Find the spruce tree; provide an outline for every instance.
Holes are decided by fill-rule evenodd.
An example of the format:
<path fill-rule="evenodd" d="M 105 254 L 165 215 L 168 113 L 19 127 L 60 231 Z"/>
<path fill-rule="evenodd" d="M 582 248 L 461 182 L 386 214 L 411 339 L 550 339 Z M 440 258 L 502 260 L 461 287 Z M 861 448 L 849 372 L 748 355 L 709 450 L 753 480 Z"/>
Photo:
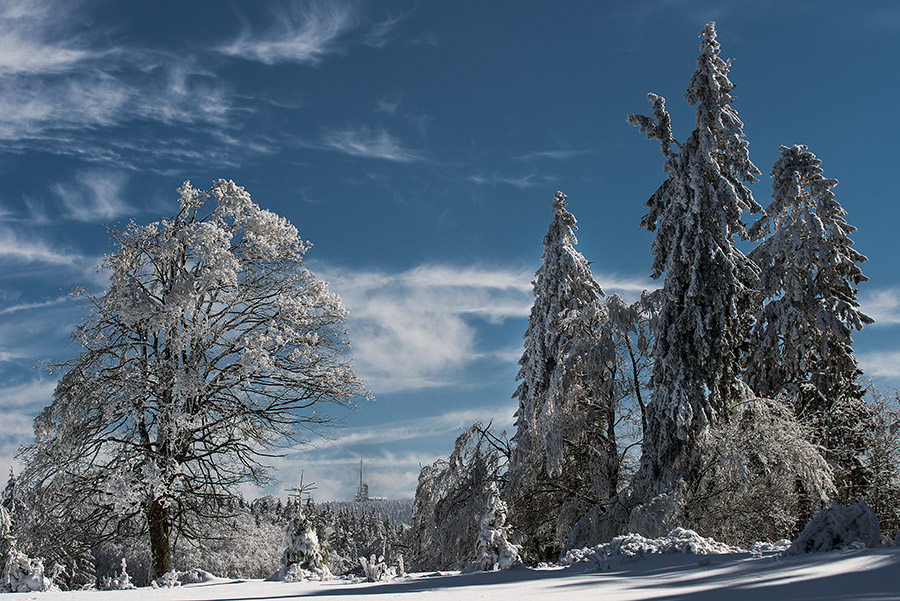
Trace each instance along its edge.
<path fill-rule="evenodd" d="M 831 189 L 839 182 L 824 177 L 820 160 L 803 145 L 779 148 L 781 155 L 772 168 L 772 202 L 754 228 L 770 233 L 749 256 L 763 269 L 758 287 L 765 302 L 754 326 L 746 373 L 747 383 L 759 394 L 773 397 L 782 393 L 794 401 L 797 415 L 811 430 L 814 443 L 822 445 L 835 473 L 838 501 L 852 504 L 865 490 L 867 479 L 861 458 L 868 448 L 873 422 L 872 415 L 863 398 L 864 391 L 859 384 L 860 371 L 852 351 L 852 332 L 873 321 L 859 310 L 856 287 L 866 279 L 858 266 L 867 258 L 852 248 L 851 234 L 856 229 L 845 221 L 846 214 Z"/>
<path fill-rule="evenodd" d="M 660 144 L 668 177 L 648 200 L 642 227 L 656 233 L 652 248 L 654 279 L 666 274 L 653 348 L 652 396 L 647 408 L 641 465 L 635 479 L 632 501 L 644 506 L 631 513 L 631 527 L 655 535 L 678 522 L 686 494 L 697 480 L 701 466 L 699 444 L 710 426 L 724 419 L 743 393 L 739 382 L 741 350 L 749 330 L 752 294 L 759 274 L 756 267 L 735 245 L 735 239 L 750 239 L 741 218 L 743 211 L 760 212 L 746 183 L 755 183 L 759 171 L 751 161 L 738 112 L 731 107 L 733 85 L 728 78 L 730 62 L 720 59 L 714 22 L 709 22 L 702 33 L 697 66 L 684 96 L 690 105 L 696 105 L 696 127 L 683 144 L 674 139 L 664 98 L 649 94 L 655 117 L 630 115 L 627 120 Z"/>
<path fill-rule="evenodd" d="M 592 276 L 588 261 L 575 249 L 576 219 L 567 209 L 566 196 L 557 191 L 552 204 L 553 217 L 543 241 L 543 262 L 533 283 L 534 300 L 525 337 L 526 341 L 517 379 L 521 381 L 513 396 L 520 401 L 516 416 L 516 432 L 508 472 L 507 494 L 512 522 L 522 537 L 523 552 L 529 561 L 556 559 L 570 527 L 601 498 L 606 499 L 612 494 L 601 473 L 603 463 L 590 443 L 601 440 L 606 434 L 607 413 L 594 396 L 588 376 L 583 369 L 583 354 L 594 347 L 597 330 L 594 323 L 603 292 Z"/>

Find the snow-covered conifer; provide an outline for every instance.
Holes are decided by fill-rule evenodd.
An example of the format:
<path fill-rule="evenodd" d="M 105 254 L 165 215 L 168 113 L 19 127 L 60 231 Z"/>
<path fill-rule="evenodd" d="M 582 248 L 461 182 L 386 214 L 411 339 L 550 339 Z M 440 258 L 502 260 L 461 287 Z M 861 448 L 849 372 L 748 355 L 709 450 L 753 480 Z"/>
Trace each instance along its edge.
<path fill-rule="evenodd" d="M 820 160 L 803 145 L 779 148 L 781 155 L 772 168 L 772 202 L 754 227 L 771 232 L 749 256 L 762 268 L 758 289 L 765 302 L 754 326 L 746 372 L 747 383 L 760 395 L 772 396 L 783 393 L 793 398 L 798 416 L 811 427 L 814 442 L 824 446 L 830 463 L 834 466 L 839 502 L 850 503 L 864 492 L 866 479 L 861 460 L 872 428 L 872 416 L 866 405 L 858 379 L 861 373 L 852 351 L 852 332 L 873 321 L 859 310 L 856 287 L 866 279 L 858 265 L 867 259 L 853 248 L 849 235 L 854 232 L 832 190 L 838 181 L 824 177 Z"/>
<path fill-rule="evenodd" d="M 284 565 L 298 564 L 302 567 L 311 571 L 325 567 L 325 552 L 319 539 L 314 520 L 298 505 L 287 531 L 286 536 L 287 547 L 284 553 L 282 561 Z"/>
<path fill-rule="evenodd" d="M 475 557 L 471 568 L 480 571 L 491 571 L 501 569 L 508 569 L 520 563 L 518 546 L 513 544 L 509 540 L 506 503 L 501 499 L 497 485 L 492 482 L 490 488 L 487 508 L 481 519 L 481 529 L 476 542 Z"/>
<path fill-rule="evenodd" d="M 653 348 L 652 397 L 648 405 L 641 466 L 635 480 L 633 501 L 645 505 L 637 510 L 634 523 L 650 530 L 644 534 L 659 535 L 676 525 L 685 489 L 697 478 L 700 467 L 699 443 L 710 425 L 727 417 L 729 408 L 739 400 L 741 353 L 750 325 L 751 297 L 758 277 L 755 265 L 735 245 L 735 240 L 750 238 L 741 218 L 743 211 L 760 212 L 746 183 L 755 182 L 759 171 L 751 162 L 739 115 L 731 106 L 733 85 L 728 78 L 730 63 L 720 58 L 714 22 L 708 23 L 702 33 L 698 63 L 684 96 L 696 109 L 695 129 L 683 144 L 675 141 L 664 99 L 653 94 L 647 95 L 653 107 L 654 118 L 630 114 L 627 120 L 660 144 L 668 176 L 647 202 L 648 211 L 641 226 L 656 233 L 652 246 L 652 277 L 665 276 Z"/>
<path fill-rule="evenodd" d="M 308 578 L 331 579 L 332 575 L 327 565 L 327 544 L 322 536 L 323 524 L 311 500 L 309 498 L 304 509 L 304 496 L 314 489 L 314 483 L 303 485 L 302 474 L 299 486 L 292 490 L 294 495 L 293 513 L 285 532 L 286 547 L 282 557 L 282 568 L 269 579 L 294 581 Z"/>
<path fill-rule="evenodd" d="M 566 195 L 557 191 L 552 204 L 552 219 L 543 241 L 543 260 L 533 283 L 534 300 L 525 337 L 525 349 L 519 363 L 521 367 L 516 379 L 521 381 L 513 396 L 520 402 L 516 415 L 516 431 L 508 472 L 507 496 L 512 517 L 527 552 L 533 560 L 555 560 L 572 524 L 601 497 L 608 498 L 611 486 L 596 475 L 602 466 L 592 448 L 581 443 L 580 438 L 599 439 L 606 436 L 607 409 L 598 401 L 586 370 L 587 356 L 597 345 L 597 325 L 602 319 L 602 290 L 594 279 L 588 262 L 575 248 L 576 219 L 567 209 Z M 563 510 L 563 505 L 574 500 L 578 506 Z"/>

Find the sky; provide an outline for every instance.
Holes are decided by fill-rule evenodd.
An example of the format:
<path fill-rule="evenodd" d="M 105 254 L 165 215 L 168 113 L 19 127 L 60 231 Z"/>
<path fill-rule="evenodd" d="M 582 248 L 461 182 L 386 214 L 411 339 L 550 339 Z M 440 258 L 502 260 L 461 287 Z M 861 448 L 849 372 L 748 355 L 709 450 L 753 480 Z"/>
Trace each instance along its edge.
<path fill-rule="evenodd" d="M 854 349 L 864 371 L 879 387 L 900 386 L 900 279 L 896 241 L 900 210 L 894 181 L 900 125 L 891 106 L 900 93 L 895 61 L 900 54 L 900 4 L 890 1 L 651 0 L 639 2 L 407 1 L 151 2 L 0 0 L 0 412 L 0 467 L 14 464 L 17 447 L 30 440 L 32 418 L 51 401 L 56 378 L 41 366 L 78 354 L 69 334 L 86 313 L 66 295 L 75 284 L 102 291 L 108 280 L 96 267 L 110 248 L 107 228 L 154 221 L 176 212 L 178 187 L 186 180 L 203 189 L 222 177 L 244 186 L 258 205 L 287 217 L 312 244 L 306 265 L 344 299 L 355 367 L 376 399 L 334 414 L 343 425 L 273 461 L 277 483 L 245 494 L 284 494 L 284 488 L 314 480 L 317 500 L 353 498 L 362 452 L 371 496 L 412 497 L 420 467 L 448 454 L 458 433 L 477 420 L 511 430 L 518 361 L 554 192 L 562 189 L 579 224 L 579 246 L 604 291 L 632 298 L 660 283 L 649 279 L 651 234 L 638 228 L 646 200 L 664 178 L 660 148 L 624 121 L 629 113 L 649 113 L 648 91 L 666 97 L 678 140 L 693 129 L 694 109 L 683 101 L 705 22 L 715 20 L 724 58 L 734 59 L 730 74 L 752 159 L 765 176 L 751 188 L 758 202 L 768 205 L 768 173 L 781 145 L 806 144 L 823 162 L 824 175 L 841 181 L 834 191 L 855 227 L 855 248 L 868 257 L 860 304 L 877 322 L 856 335 Z"/>

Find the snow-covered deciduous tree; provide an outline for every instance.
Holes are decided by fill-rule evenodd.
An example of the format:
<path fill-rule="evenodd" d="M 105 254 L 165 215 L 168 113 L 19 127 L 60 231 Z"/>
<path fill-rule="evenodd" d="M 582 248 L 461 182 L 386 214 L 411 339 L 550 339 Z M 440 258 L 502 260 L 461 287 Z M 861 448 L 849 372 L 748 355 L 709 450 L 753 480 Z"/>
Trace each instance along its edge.
<path fill-rule="evenodd" d="M 570 527 L 600 499 L 608 498 L 615 486 L 604 478 L 617 470 L 610 471 L 606 456 L 614 453 L 615 440 L 608 437 L 612 408 L 604 405 L 595 393 L 596 382 L 588 376 L 598 343 L 598 329 L 604 318 L 601 304 L 603 292 L 593 277 L 588 261 L 575 249 L 576 219 L 567 209 L 566 195 L 557 191 L 552 204 L 552 219 L 543 241 L 543 262 L 533 282 L 534 301 L 525 335 L 526 342 L 517 379 L 521 381 L 513 396 L 519 400 L 513 448 L 507 473 L 506 497 L 510 504 L 510 513 L 529 561 L 556 559 Z"/>
<path fill-rule="evenodd" d="M 473 543 L 481 530 L 481 520 L 493 486 L 500 481 L 501 453 L 495 446 L 499 437 L 492 436 L 489 429 L 479 424 L 475 424 L 457 438 L 454 448 L 447 460 L 439 460 L 433 464 L 422 468 L 416 492 L 409 531 L 410 569 L 417 571 L 444 569 L 464 569 L 471 560 Z"/>
<path fill-rule="evenodd" d="M 657 311 L 659 290 L 652 292 L 644 291 L 640 299 L 629 305 L 616 294 L 610 296 L 594 309 L 596 318 L 587 322 L 593 325 L 594 338 L 580 337 L 584 342 L 595 345 L 583 354 L 568 354 L 566 360 L 575 373 L 581 373 L 593 392 L 596 405 L 603 409 L 605 432 L 586 428 L 575 440 L 580 450 L 575 455 L 588 453 L 585 458 L 596 463 L 591 471 L 597 496 L 594 506 L 585 512 L 583 499 L 569 499 L 563 506 L 562 516 L 570 508 L 581 509 L 574 522 L 568 521 L 566 548 L 578 548 L 608 539 L 617 534 L 622 516 L 613 517 L 613 513 L 622 508 L 617 494 L 634 474 L 636 450 L 640 449 L 646 418 L 645 397 L 649 383 L 648 376 L 652 364 L 649 354 Z"/>
<path fill-rule="evenodd" d="M 309 246 L 287 220 L 254 204 L 247 191 L 230 181 L 219 180 L 207 191 L 196 190 L 188 181 L 179 190 L 180 211 L 173 217 L 142 226 L 132 222 L 124 231 L 111 231 L 115 249 L 101 265 L 111 273 L 110 285 L 101 296 L 82 289 L 76 292 L 90 305 L 90 313 L 73 334 L 83 348 L 82 354 L 59 367 L 63 373 L 50 404 L 35 420 L 35 442 L 22 451 L 27 486 L 44 491 L 43 503 L 73 530 L 101 537 L 123 525 L 148 538 L 152 552 L 151 579 L 168 572 L 173 533 L 196 538 L 198 517 L 217 514 L 241 482 L 264 483 L 268 477 L 265 454 L 330 420 L 320 407 L 326 403 L 348 404 L 364 390 L 350 363 L 344 323 L 347 313 L 339 298 L 305 268 L 302 259 Z"/>
<path fill-rule="evenodd" d="M 890 536 L 900 536 L 900 393 L 893 391 L 893 396 L 884 394 L 870 384 L 867 388 L 867 402 L 873 416 L 873 436 L 866 454 L 865 465 L 871 476 L 865 499 L 877 516 L 883 533 Z"/>
<path fill-rule="evenodd" d="M 832 471 L 817 445 L 810 442 L 808 428 L 798 420 L 789 404 L 780 399 L 758 398 L 745 388 L 747 395 L 727 421 L 722 420 L 712 428 L 701 449 L 703 460 L 699 478 L 687 492 L 684 523 L 691 528 L 730 544 L 746 546 L 756 541 L 772 541 L 794 537 L 817 508 L 824 505 L 833 493 Z"/>
<path fill-rule="evenodd" d="M 16 542 L 12 527 L 12 521 L 9 512 L 0 504 L 0 575 L 5 569 L 6 564 L 12 552 L 15 548 Z"/>
<path fill-rule="evenodd" d="M 520 563 L 518 546 L 510 543 L 507 521 L 507 504 L 502 500 L 496 483 L 492 482 L 489 489 L 489 496 L 486 510 L 481 519 L 481 530 L 476 541 L 475 555 L 473 563 L 468 568 L 478 571 L 491 571 L 511 568 Z"/>
<path fill-rule="evenodd" d="M 803 145 L 779 148 L 781 155 L 772 168 L 772 202 L 754 228 L 770 233 L 749 255 L 762 269 L 758 289 L 765 302 L 754 325 L 746 371 L 746 381 L 759 395 L 772 396 L 784 393 L 790 396 L 801 419 L 810 426 L 814 442 L 823 446 L 834 469 L 839 503 L 852 503 L 865 491 L 867 478 L 861 462 L 871 436 L 872 416 L 863 398 L 864 392 L 858 381 L 861 372 L 852 351 L 852 332 L 873 321 L 859 310 L 856 287 L 866 279 L 858 265 L 867 259 L 853 248 L 849 235 L 856 229 L 845 221 L 846 214 L 831 189 L 839 182 L 824 177 L 820 160 Z"/>
<path fill-rule="evenodd" d="M 668 176 L 646 203 L 648 209 L 641 226 L 656 233 L 652 246 L 652 277 L 665 276 L 653 347 L 652 397 L 647 408 L 641 467 L 635 479 L 633 501 L 639 504 L 633 525 L 651 529 L 650 535 L 663 534 L 676 523 L 686 487 L 698 478 L 700 442 L 711 425 L 727 417 L 731 407 L 740 400 L 741 351 L 750 327 L 752 294 L 759 275 L 756 267 L 735 245 L 735 239 L 745 240 L 750 237 L 741 219 L 743 211 L 757 212 L 761 210 L 745 183 L 755 182 L 759 171 L 751 162 L 739 115 L 731 106 L 733 85 L 728 78 L 730 63 L 720 58 L 714 23 L 708 23 L 702 34 L 697 66 L 684 95 L 689 104 L 696 105 L 696 127 L 684 143 L 675 141 L 664 99 L 653 94 L 647 95 L 653 107 L 653 117 L 630 115 L 627 120 L 660 144 Z"/>

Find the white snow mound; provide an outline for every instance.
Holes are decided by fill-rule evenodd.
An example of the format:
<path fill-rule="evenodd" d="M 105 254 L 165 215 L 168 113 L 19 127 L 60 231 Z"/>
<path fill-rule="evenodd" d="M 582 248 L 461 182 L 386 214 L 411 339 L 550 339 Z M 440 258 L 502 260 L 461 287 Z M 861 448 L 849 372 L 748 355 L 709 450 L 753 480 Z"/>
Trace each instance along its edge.
<path fill-rule="evenodd" d="M 572 550 L 559 560 L 563 566 L 581 562 L 600 562 L 616 556 L 637 557 L 649 554 L 669 554 L 678 553 L 704 555 L 738 553 L 741 549 L 701 536 L 694 531 L 682 528 L 675 528 L 666 535 L 655 539 L 649 539 L 639 534 L 631 533 L 615 537 L 610 542 L 587 548 Z"/>
<path fill-rule="evenodd" d="M 814 553 L 849 548 L 878 547 L 881 543 L 881 535 L 878 521 L 873 511 L 863 500 L 853 505 L 843 506 L 833 503 L 829 507 L 818 510 L 788 550 L 787 554 Z"/>

